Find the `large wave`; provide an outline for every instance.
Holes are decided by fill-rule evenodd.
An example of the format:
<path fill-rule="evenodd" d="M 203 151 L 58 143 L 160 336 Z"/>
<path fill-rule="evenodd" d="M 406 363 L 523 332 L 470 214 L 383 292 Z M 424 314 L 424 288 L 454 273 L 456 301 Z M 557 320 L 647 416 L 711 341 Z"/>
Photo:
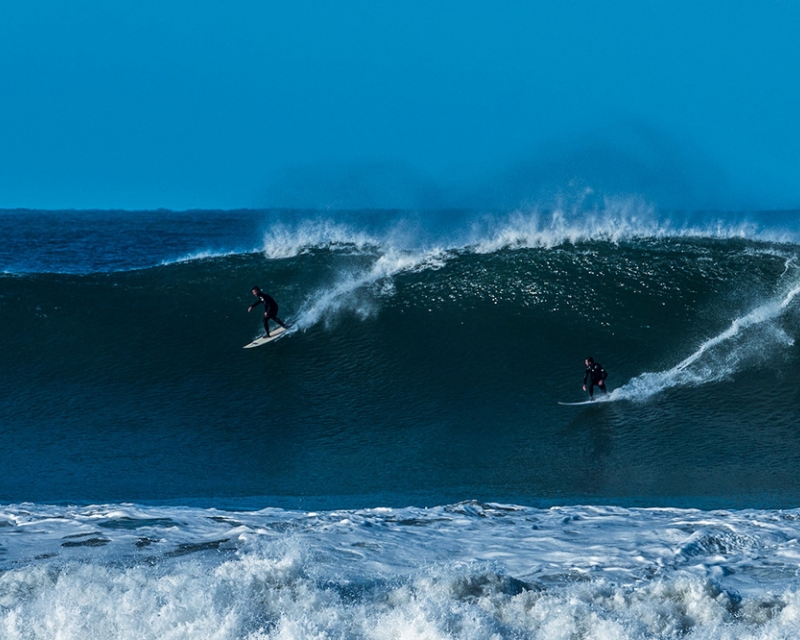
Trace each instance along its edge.
<path fill-rule="evenodd" d="M 0 463 L 8 470 L 0 489 L 7 500 L 180 498 L 188 496 L 359 495 L 357 507 L 389 494 L 393 503 L 428 504 L 467 498 L 530 500 L 618 499 L 630 504 L 672 504 L 693 491 L 691 504 L 726 504 L 744 494 L 746 505 L 785 505 L 800 495 L 791 443 L 796 418 L 791 371 L 797 367 L 798 303 L 798 244 L 766 241 L 789 229 L 778 221 L 753 232 L 744 222 L 710 214 L 694 222 L 628 204 L 615 214 L 585 212 L 572 222 L 554 211 L 490 215 L 442 211 L 434 215 L 281 213 L 257 229 L 259 251 L 221 251 L 171 262 L 162 255 L 148 268 L 68 274 L 30 273 L 1 277 L 0 325 L 4 362 L 0 377 L 6 392 L 0 403 L 8 428 Z M 252 351 L 241 348 L 262 330 L 259 314 L 246 314 L 253 283 L 272 293 L 295 330 L 273 344 Z M 582 400 L 583 359 L 591 354 L 610 371 L 611 400 L 628 400 L 567 412 L 556 403 Z M 109 473 L 107 464 L 129 445 L 139 453 L 124 459 L 125 470 Z M 82 460 L 82 472 L 63 484 L 63 460 Z M 683 446 L 688 433 L 707 438 L 700 449 Z M 778 430 L 768 438 L 752 439 L 753 425 Z M 716 461 L 711 467 L 697 462 L 698 449 Z M 163 462 L 164 450 L 193 452 Z M 164 481 L 154 483 L 149 471 L 157 466 Z M 749 473 L 726 473 L 728 463 Z M 582 432 L 584 425 L 601 425 L 597 432 Z"/>

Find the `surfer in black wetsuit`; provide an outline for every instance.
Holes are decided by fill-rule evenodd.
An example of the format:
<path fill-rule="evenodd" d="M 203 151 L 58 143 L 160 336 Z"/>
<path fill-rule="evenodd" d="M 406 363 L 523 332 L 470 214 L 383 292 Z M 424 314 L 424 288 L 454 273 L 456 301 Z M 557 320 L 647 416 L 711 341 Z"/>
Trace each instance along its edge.
<path fill-rule="evenodd" d="M 585 361 L 586 368 L 583 383 L 583 390 L 587 391 L 587 382 L 590 399 L 593 399 L 594 386 L 597 385 L 605 394 L 607 391 L 605 380 L 608 375 L 600 363 L 595 362 L 592 357 L 587 357 Z"/>
<path fill-rule="evenodd" d="M 264 318 L 263 322 L 267 337 L 270 337 L 269 324 L 269 319 L 273 319 L 278 324 L 286 329 L 287 327 L 285 323 L 277 317 L 278 305 L 272 297 L 260 290 L 259 286 L 253 286 L 252 291 L 253 295 L 259 299 L 247 308 L 248 314 L 255 307 L 263 303 L 265 308 L 264 311 Z"/>

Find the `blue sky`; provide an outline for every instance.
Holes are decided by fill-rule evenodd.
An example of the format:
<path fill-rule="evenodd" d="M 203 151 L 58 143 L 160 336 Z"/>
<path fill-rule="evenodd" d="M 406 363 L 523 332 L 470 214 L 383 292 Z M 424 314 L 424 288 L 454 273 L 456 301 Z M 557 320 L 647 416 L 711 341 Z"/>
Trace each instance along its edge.
<path fill-rule="evenodd" d="M 4 0 L 0 5 L 0 208 L 51 208 L 426 207 L 511 207 L 579 193 L 639 195 L 662 207 L 747 209 L 800 207 L 800 1 L 726 2 L 653 1 L 587 2 L 433 2 L 210 0 Z"/>

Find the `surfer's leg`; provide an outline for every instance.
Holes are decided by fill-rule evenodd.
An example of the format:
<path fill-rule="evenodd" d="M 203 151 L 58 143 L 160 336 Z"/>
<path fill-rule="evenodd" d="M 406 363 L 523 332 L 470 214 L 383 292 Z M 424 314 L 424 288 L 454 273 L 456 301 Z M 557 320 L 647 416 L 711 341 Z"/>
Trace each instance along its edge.
<path fill-rule="evenodd" d="M 288 329 L 284 322 L 277 317 L 278 307 L 277 305 L 271 307 L 265 310 L 265 316 L 275 321 L 277 324 L 285 329 Z"/>
<path fill-rule="evenodd" d="M 270 336 L 269 327 L 269 317 L 268 313 L 265 312 L 264 316 L 264 320 L 263 322 L 267 338 L 268 337 Z"/>

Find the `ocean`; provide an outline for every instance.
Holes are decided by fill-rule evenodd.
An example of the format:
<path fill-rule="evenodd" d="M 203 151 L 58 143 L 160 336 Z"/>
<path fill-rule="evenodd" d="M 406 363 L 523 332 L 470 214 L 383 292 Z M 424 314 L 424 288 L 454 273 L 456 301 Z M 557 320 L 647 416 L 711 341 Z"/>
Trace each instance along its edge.
<path fill-rule="evenodd" d="M 800 270 L 800 212 L 689 213 L 658 210 L 634 198 L 619 198 L 588 209 L 551 207 L 504 212 L 438 211 L 0 211 L 0 638 L 425 639 L 779 639 L 800 637 Z M 254 284 L 275 297 L 291 332 L 263 348 L 241 348 L 263 332 L 261 306 L 248 313 Z M 588 355 L 607 368 L 609 392 L 586 406 L 561 406 L 588 399 L 581 388 Z"/>

